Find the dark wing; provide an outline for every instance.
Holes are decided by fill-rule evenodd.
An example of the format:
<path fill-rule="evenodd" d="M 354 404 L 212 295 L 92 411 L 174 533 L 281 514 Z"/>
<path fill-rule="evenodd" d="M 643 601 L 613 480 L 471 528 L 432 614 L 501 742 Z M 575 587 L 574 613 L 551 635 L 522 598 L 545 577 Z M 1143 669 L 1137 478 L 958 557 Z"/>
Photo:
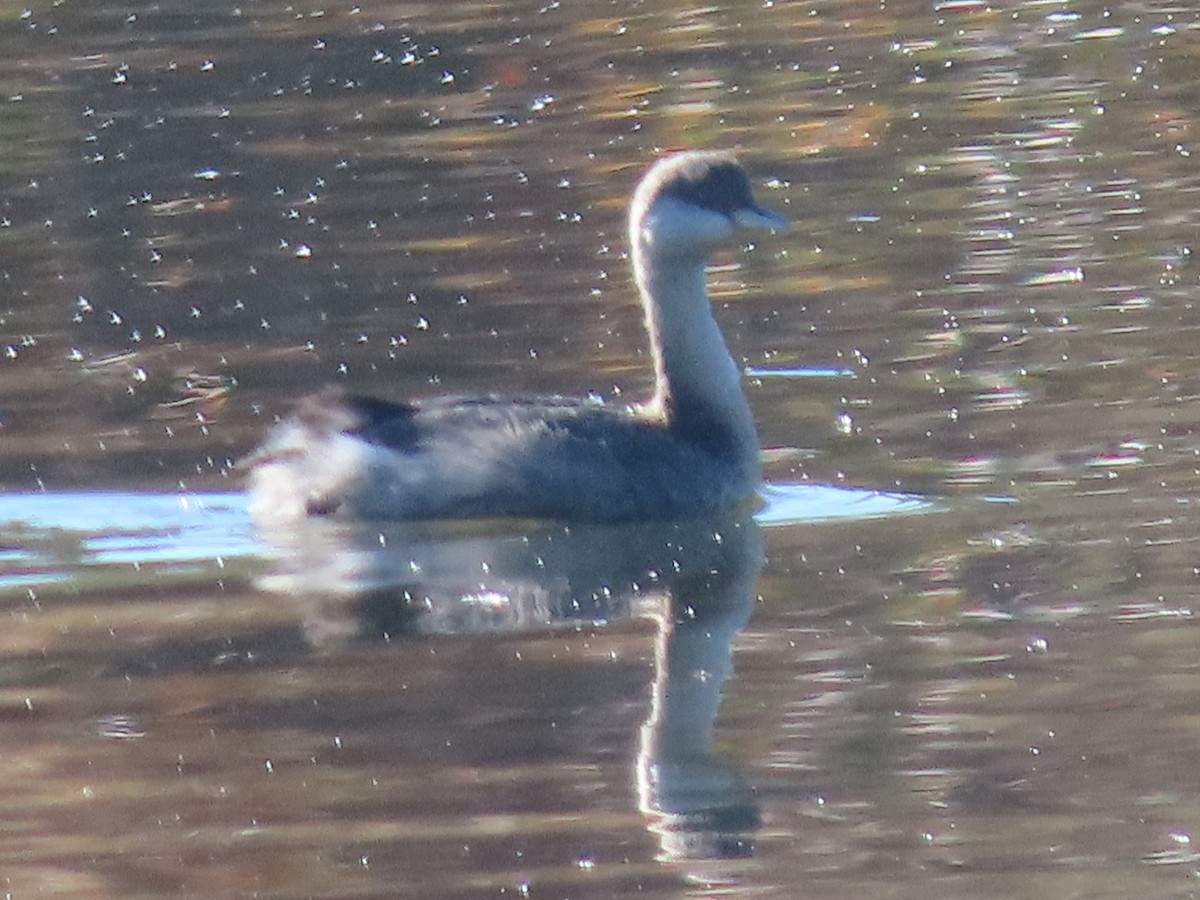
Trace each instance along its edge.
<path fill-rule="evenodd" d="M 345 429 L 346 433 L 361 438 L 370 443 L 386 446 L 401 452 L 411 453 L 418 450 L 421 430 L 417 422 L 417 410 L 413 405 L 396 403 L 375 398 L 349 395 L 341 398 L 341 402 L 352 415 L 354 424 Z"/>
<path fill-rule="evenodd" d="M 629 413 L 623 408 L 607 407 L 592 401 L 558 396 L 542 397 L 507 397 L 491 396 L 444 398 L 412 404 L 392 402 L 370 397 L 343 395 L 337 400 L 353 422 L 344 431 L 367 442 L 404 453 L 415 453 L 422 449 L 422 443 L 432 431 L 452 432 L 505 427 L 518 430 L 528 428 L 574 431 L 582 426 L 585 432 L 599 419 L 626 418 Z"/>

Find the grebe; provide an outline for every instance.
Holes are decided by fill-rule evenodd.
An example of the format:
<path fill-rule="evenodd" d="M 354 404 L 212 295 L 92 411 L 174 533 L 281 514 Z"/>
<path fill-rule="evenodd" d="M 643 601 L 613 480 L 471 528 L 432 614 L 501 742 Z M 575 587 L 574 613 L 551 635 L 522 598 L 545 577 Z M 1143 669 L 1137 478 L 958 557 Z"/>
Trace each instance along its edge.
<path fill-rule="evenodd" d="M 741 387 L 739 368 L 731 357 L 709 306 L 704 271 L 710 254 L 739 228 L 783 230 L 787 221 L 756 203 L 746 174 L 730 154 L 712 152 L 685 152 L 659 160 L 643 178 L 631 199 L 629 235 L 633 273 L 643 304 L 655 376 L 653 397 L 638 406 L 608 406 L 580 399 L 495 397 L 422 401 L 409 405 L 328 392 L 303 402 L 294 416 L 277 426 L 251 460 L 251 513 L 262 522 L 284 522 L 308 516 L 336 514 L 361 519 L 418 520 L 493 518 L 530 518 L 602 522 L 664 520 L 707 515 L 749 499 L 761 479 L 760 451 L 754 420 Z"/>

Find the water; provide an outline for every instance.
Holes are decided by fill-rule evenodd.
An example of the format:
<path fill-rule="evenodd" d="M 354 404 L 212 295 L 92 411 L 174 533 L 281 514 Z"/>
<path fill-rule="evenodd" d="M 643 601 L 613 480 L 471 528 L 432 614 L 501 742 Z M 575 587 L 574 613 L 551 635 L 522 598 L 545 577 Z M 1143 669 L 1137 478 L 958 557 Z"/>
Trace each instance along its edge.
<path fill-rule="evenodd" d="M 671 897 L 722 894 L 794 897 L 1190 896 L 1195 878 L 1197 514 L 1196 233 L 1197 12 L 1179 3 L 734 3 L 688 10 L 655 4 L 309 5 L 0 8 L 0 592 L 8 624 L 0 641 L 5 891 L 80 896 Z M 334 382 L 389 397 L 479 391 L 561 391 L 628 400 L 648 387 L 647 357 L 624 254 L 624 198 L 659 148 L 736 148 L 765 202 L 793 219 L 792 231 L 728 250 L 709 283 L 763 434 L 768 482 L 755 518 L 631 529 L 350 527 L 320 523 L 295 534 L 258 533 L 246 518 L 237 463 L 298 397 Z"/>

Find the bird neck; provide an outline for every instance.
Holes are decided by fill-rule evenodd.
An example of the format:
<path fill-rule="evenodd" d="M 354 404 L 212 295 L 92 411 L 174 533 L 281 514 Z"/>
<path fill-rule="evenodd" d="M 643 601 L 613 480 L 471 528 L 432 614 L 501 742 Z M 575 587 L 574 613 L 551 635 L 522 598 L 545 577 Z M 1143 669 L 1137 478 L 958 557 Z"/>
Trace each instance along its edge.
<path fill-rule="evenodd" d="M 722 333 L 712 314 L 705 285 L 705 260 L 698 257 L 661 254 L 635 239 L 633 255 L 636 278 L 645 310 L 655 373 L 655 390 L 646 412 L 663 419 L 672 430 L 700 443 L 720 444 L 756 461 L 758 456 L 758 442 L 752 414 L 741 386 L 741 372 L 727 349 Z"/>

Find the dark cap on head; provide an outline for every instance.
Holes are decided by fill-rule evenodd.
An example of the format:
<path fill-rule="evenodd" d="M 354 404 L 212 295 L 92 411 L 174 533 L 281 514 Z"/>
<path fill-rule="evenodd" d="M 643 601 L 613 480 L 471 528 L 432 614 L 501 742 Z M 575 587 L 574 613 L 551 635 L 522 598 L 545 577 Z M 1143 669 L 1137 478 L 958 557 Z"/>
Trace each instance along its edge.
<path fill-rule="evenodd" d="M 775 214 L 761 207 L 755 200 L 750 182 L 741 166 L 732 155 L 724 152 L 701 151 L 682 153 L 662 159 L 648 173 L 635 195 L 635 208 L 647 208 L 660 198 L 669 198 L 686 203 L 732 218 L 741 211 L 752 212 L 782 222 Z"/>
<path fill-rule="evenodd" d="M 731 157 L 724 154 L 704 155 L 686 159 L 672 178 L 663 184 L 660 196 L 667 196 L 727 215 L 739 209 L 757 209 L 749 181 L 740 165 Z"/>

